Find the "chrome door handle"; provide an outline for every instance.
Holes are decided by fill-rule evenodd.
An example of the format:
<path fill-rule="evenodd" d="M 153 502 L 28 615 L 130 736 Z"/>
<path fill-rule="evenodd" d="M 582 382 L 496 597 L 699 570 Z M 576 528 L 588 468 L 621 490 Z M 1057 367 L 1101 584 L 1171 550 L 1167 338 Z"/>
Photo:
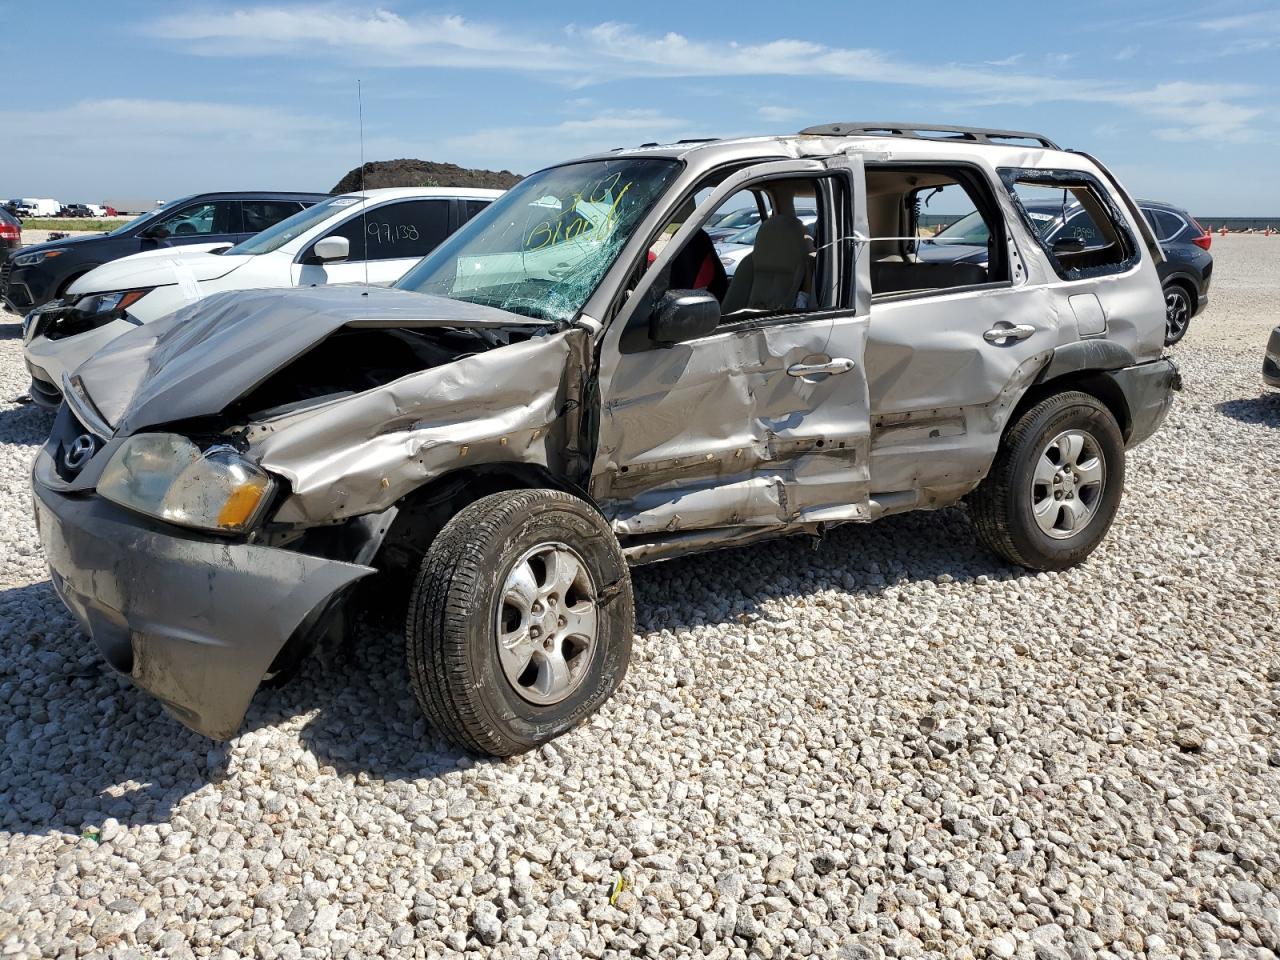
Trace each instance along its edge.
<path fill-rule="evenodd" d="M 992 328 L 984 332 L 983 336 L 986 341 L 994 344 L 1009 340 L 1018 341 L 1027 339 L 1036 332 L 1036 328 L 1028 324 L 1020 324 L 1016 325 L 1004 324 Z"/>
<path fill-rule="evenodd" d="M 787 368 L 787 373 L 791 376 L 800 378 L 826 374 L 840 374 L 848 372 L 854 368 L 854 361 L 846 358 L 834 358 L 829 361 L 821 363 L 795 363 Z"/>

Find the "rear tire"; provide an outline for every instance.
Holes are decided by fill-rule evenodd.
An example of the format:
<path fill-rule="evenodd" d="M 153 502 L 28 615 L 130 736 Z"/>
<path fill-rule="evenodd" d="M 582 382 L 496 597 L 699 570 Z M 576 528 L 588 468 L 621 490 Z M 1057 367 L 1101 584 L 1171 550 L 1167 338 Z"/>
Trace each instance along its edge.
<path fill-rule="evenodd" d="M 503 757 L 525 752 L 566 732 L 597 710 L 625 678 L 634 628 L 634 608 L 628 568 L 613 533 L 602 516 L 583 500 L 559 491 L 542 489 L 497 493 L 478 500 L 457 513 L 434 539 L 422 562 L 410 602 L 406 626 L 407 658 L 414 692 L 428 720 L 450 742 L 474 752 Z"/>
<path fill-rule="evenodd" d="M 1005 435 L 989 473 L 968 500 L 978 539 L 988 548 L 1014 564 L 1041 571 L 1061 570 L 1082 562 L 1100 544 L 1115 516 L 1123 490 L 1125 459 L 1123 436 L 1113 414 L 1090 394 L 1070 390 L 1050 397 L 1026 411 Z"/>
<path fill-rule="evenodd" d="M 1164 289 L 1166 308 L 1166 331 L 1164 343 L 1168 347 L 1177 343 L 1185 336 L 1194 312 L 1194 298 L 1186 287 L 1179 282 L 1171 282 Z"/>

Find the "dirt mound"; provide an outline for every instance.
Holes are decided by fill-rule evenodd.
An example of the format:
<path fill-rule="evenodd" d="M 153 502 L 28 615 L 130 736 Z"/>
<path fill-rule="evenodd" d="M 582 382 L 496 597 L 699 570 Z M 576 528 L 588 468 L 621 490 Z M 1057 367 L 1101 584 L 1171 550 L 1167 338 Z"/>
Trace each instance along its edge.
<path fill-rule="evenodd" d="M 364 186 L 369 189 L 391 187 L 424 187 L 428 186 L 508 189 L 523 178 L 511 172 L 464 168 L 450 163 L 439 163 L 410 159 L 387 160 L 364 163 Z M 361 188 L 361 167 L 349 171 L 332 189 L 335 194 L 355 191 Z"/>

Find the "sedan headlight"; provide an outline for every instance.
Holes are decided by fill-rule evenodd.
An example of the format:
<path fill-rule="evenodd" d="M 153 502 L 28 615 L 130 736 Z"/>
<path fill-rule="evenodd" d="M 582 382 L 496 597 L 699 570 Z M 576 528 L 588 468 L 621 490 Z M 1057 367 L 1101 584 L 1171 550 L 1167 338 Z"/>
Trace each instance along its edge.
<path fill-rule="evenodd" d="M 34 310 L 25 328 L 28 341 L 41 333 L 50 340 L 64 339 L 97 329 L 126 316 L 126 310 L 155 288 L 141 288 L 132 290 L 95 293 L 52 301 Z"/>
<path fill-rule="evenodd" d="M 270 502 L 276 486 L 268 474 L 229 446 L 214 446 L 202 452 L 193 442 L 179 435 L 156 433 L 135 435 L 124 442 L 107 465 L 97 485 L 98 494 L 122 506 L 174 524 L 221 533 L 241 533 L 253 528 Z"/>
<path fill-rule="evenodd" d="M 79 297 L 71 309 L 87 317 L 94 317 L 105 314 L 119 314 L 150 292 L 152 288 L 89 294 Z"/>
<path fill-rule="evenodd" d="M 13 264 L 17 267 L 23 267 L 32 266 L 42 262 L 47 259 L 51 259 L 61 255 L 65 251 L 58 249 L 53 250 L 41 251 L 18 255 L 13 258 Z"/>

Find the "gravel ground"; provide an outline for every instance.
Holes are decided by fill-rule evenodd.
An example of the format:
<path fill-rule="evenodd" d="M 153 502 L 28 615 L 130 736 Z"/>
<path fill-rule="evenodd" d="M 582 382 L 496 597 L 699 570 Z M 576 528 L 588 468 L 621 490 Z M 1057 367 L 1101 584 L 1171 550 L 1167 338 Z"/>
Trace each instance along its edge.
<path fill-rule="evenodd" d="M 0 403 L 0 729 L 0 938 L 5 956 L 439 957 L 470 949 L 498 956 L 947 957 L 1274 957 L 1280 949 L 1280 566 L 1280 395 L 1265 395 L 1258 372 L 1280 291 L 1280 239 L 1215 238 L 1215 302 L 1176 351 L 1187 385 L 1162 433 L 1132 453 L 1122 514 L 1103 548 L 1080 569 L 1036 575 L 1006 566 L 976 547 L 964 513 L 956 509 L 839 529 L 817 551 L 793 541 L 659 565 L 635 574 L 639 635 L 630 677 L 614 701 L 580 730 L 533 754 L 507 762 L 476 761 L 444 747 L 425 727 L 410 693 L 397 639 L 367 642 L 336 667 L 312 662 L 290 686 L 258 694 L 241 736 L 221 746 L 191 734 L 106 669 L 52 594 L 30 518 L 27 467 L 49 421 L 33 407 Z M 0 400 L 26 389 L 14 323 L 0 325 Z"/>

